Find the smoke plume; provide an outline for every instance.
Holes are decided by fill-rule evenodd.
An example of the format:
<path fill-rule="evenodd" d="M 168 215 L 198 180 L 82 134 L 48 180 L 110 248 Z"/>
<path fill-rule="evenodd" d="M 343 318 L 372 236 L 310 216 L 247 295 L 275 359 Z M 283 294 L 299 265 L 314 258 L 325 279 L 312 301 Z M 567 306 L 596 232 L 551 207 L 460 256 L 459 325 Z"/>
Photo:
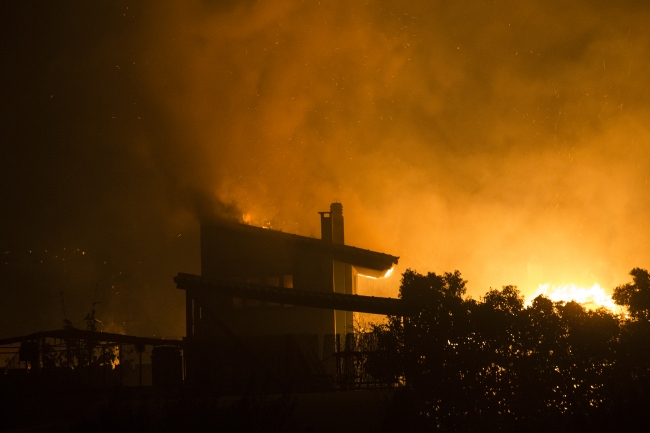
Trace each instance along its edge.
<path fill-rule="evenodd" d="M 470 4 L 439 1 L 396 2 L 198 1 L 78 4 L 61 11 L 14 6 L 8 12 L 15 18 L 9 54 L 12 110 L 3 194 L 9 203 L 3 215 L 7 251 L 82 246 L 138 275 L 128 280 L 133 318 L 141 323 L 126 331 L 182 333 L 182 300 L 170 280 L 177 271 L 198 272 L 198 220 L 212 213 L 305 235 L 319 236 L 317 211 L 326 210 L 332 200 L 344 203 L 347 243 L 401 256 L 398 272 L 389 280 L 367 282 L 361 289 L 375 295 L 396 296 L 400 272 L 409 267 L 421 272 L 461 270 L 474 298 L 492 287 L 514 284 L 530 295 L 542 283 L 613 287 L 627 280 L 629 269 L 650 263 L 648 175 L 650 167 L 648 23 L 650 7 L 638 2 L 481 1 Z M 168 323 L 159 323 L 154 311 L 170 311 Z M 114 302 L 110 314 L 123 315 L 124 302 Z M 79 286 L 95 287 L 91 276 Z"/>

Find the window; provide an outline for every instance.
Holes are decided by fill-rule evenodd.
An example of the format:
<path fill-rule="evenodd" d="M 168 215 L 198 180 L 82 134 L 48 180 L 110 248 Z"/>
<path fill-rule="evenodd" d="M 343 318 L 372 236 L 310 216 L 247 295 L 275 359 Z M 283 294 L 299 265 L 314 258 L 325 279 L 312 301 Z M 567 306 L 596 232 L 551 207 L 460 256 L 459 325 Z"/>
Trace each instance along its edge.
<path fill-rule="evenodd" d="M 269 286 L 279 287 L 280 285 L 280 277 L 266 277 L 265 282 L 266 285 Z M 272 307 L 280 307 L 281 305 L 280 303 L 272 302 L 267 302 L 266 301 L 265 306 Z"/>
<path fill-rule="evenodd" d="M 289 288 L 293 288 L 293 275 L 284 275 L 282 276 L 252 277 L 234 277 L 229 280 L 235 283 L 241 283 L 258 284 L 275 287 Z M 283 304 L 275 302 L 261 302 L 258 300 L 246 299 L 238 297 L 232 297 L 232 308 L 235 309 L 250 308 L 269 307 L 273 308 L 284 307 L 294 307 L 290 304 Z"/>
<path fill-rule="evenodd" d="M 261 302 L 258 300 L 245 299 L 245 306 L 247 307 L 251 307 L 256 308 L 261 306 Z M 248 277 L 250 278 L 246 278 L 246 282 L 252 284 L 260 284 L 262 283 L 261 278 L 257 277 Z"/>
<path fill-rule="evenodd" d="M 293 282 L 293 275 L 284 275 L 282 278 L 282 287 L 286 288 L 290 288 L 292 289 L 294 287 Z M 284 307 L 293 307 L 293 305 L 291 304 L 284 304 Z"/>

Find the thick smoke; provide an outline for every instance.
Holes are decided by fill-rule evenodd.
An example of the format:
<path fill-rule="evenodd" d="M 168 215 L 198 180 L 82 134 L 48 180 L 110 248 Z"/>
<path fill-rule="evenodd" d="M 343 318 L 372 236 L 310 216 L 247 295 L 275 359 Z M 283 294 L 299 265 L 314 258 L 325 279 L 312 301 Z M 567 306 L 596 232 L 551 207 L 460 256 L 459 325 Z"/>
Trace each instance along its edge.
<path fill-rule="evenodd" d="M 161 11 L 147 21 L 150 90 L 168 112 L 199 145 L 206 171 L 219 166 L 214 192 L 224 200 L 233 200 L 252 214 L 254 221 L 308 234 L 317 234 L 315 211 L 334 199 L 345 203 L 349 242 L 402 255 L 402 265 L 425 270 L 462 269 L 477 296 L 490 286 L 517 283 L 526 293 L 542 282 L 615 285 L 635 263 L 647 261 L 647 215 L 648 131 L 643 121 L 648 113 L 648 39 L 643 28 L 649 9 L 640 6 L 579 3 L 567 10 L 565 3 L 484 2 L 467 7 L 446 2 L 341 4 L 244 2 L 216 11 L 201 2 Z"/>
<path fill-rule="evenodd" d="M 177 271 L 198 272 L 198 219 L 214 213 L 301 234 L 318 236 L 318 212 L 334 200 L 344 203 L 347 243 L 401 256 L 398 270 L 390 280 L 367 282 L 362 289 L 377 295 L 396 296 L 400 273 L 408 266 L 422 272 L 460 270 L 469 281 L 469 293 L 477 298 L 489 288 L 515 283 L 528 295 L 541 283 L 614 286 L 627 280 L 630 268 L 649 266 L 648 185 L 650 138 L 646 120 L 650 113 L 648 7 L 636 2 L 474 2 L 470 5 L 440 1 L 405 2 L 182 2 L 72 4 L 65 10 L 11 6 L 9 70 L 5 72 L 12 109 L 5 130 L 11 146 L 4 160 L 3 195 L 9 199 L 2 215 L 7 251 L 80 247 L 90 251 L 99 269 L 114 263 L 110 275 L 128 274 L 121 284 L 130 295 L 128 302 L 104 285 L 105 315 L 113 315 L 131 333 L 182 334 L 182 298 L 170 281 Z M 93 292 L 98 274 L 88 273 L 69 299 Z M 40 311 L 57 302 L 59 290 L 52 288 Z"/>

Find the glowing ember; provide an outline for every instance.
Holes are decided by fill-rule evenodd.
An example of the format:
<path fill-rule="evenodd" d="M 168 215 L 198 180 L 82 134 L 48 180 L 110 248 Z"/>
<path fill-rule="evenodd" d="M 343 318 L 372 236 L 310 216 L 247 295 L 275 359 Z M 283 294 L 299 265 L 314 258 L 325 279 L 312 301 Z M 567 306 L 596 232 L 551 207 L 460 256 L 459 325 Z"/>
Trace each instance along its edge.
<path fill-rule="evenodd" d="M 574 301 L 580 304 L 587 309 L 595 309 L 603 307 L 615 314 L 618 308 L 610 296 L 606 294 L 599 284 L 595 284 L 589 288 L 581 287 L 573 284 L 558 286 L 552 286 L 549 284 L 540 284 L 538 289 L 526 304 L 527 306 L 531 304 L 533 299 L 540 295 L 545 296 L 554 302 L 562 301 L 567 302 Z"/>

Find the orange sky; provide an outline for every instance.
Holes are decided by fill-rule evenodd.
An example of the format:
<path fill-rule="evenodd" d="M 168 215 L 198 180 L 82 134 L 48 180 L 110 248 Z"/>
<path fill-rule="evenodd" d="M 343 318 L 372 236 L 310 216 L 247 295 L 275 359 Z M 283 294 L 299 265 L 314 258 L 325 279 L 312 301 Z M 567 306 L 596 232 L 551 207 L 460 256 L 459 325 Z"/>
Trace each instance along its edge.
<path fill-rule="evenodd" d="M 57 228 L 37 238 L 57 247 L 80 245 L 97 256 L 130 257 L 115 265 L 115 271 L 143 261 L 151 266 L 123 285 L 147 288 L 138 302 L 117 301 L 106 293 L 106 314 L 120 315 L 127 305 L 138 305 L 154 323 L 161 308 L 174 324 L 183 315 L 170 279 L 177 271 L 198 272 L 198 218 L 201 213 L 226 212 L 249 213 L 252 223 L 310 236 L 319 236 L 317 211 L 327 210 L 331 201 L 343 202 L 347 243 L 400 256 L 399 268 L 388 281 L 366 281 L 362 290 L 375 295 L 396 296 L 400 273 L 410 267 L 420 272 L 460 270 L 468 282 L 468 293 L 477 299 L 490 288 L 512 284 L 531 295 L 540 283 L 590 285 L 597 283 L 607 290 L 630 280 L 627 274 L 633 267 L 649 267 L 650 80 L 650 7 L 633 2 L 480 1 L 469 4 L 443 1 L 298 2 L 298 1 L 235 2 L 103 3 L 101 8 L 81 3 L 58 18 L 24 27 L 42 50 L 26 57 L 16 48 L 8 80 L 21 81 L 24 69 L 39 77 L 15 97 L 20 120 L 51 109 L 25 128 L 11 130 L 17 143 L 56 143 L 38 148 L 36 164 L 24 149 L 14 151 L 27 162 L 18 167 L 39 179 L 38 189 L 10 178 L 6 194 L 23 187 L 15 209 L 32 209 L 24 197 L 38 197 L 33 212 L 12 211 L 3 225 L 17 233 L 18 220 L 44 227 L 34 215 L 44 212 Z M 179 325 L 161 324 L 169 333 L 178 333 Z M 144 321 L 129 331 L 150 332 Z M 32 248 L 15 241 L 7 250 Z M 39 136 L 40 119 L 51 126 Z M 60 201 L 71 211 L 62 217 Z M 21 13 L 26 23 L 33 11 Z"/>
<path fill-rule="evenodd" d="M 649 107 L 647 8 L 578 2 L 568 7 L 564 2 L 478 2 L 468 6 L 438 2 L 302 3 L 303 2 L 246 2 L 219 10 L 190 3 L 158 12 L 147 21 L 147 86 L 191 144 L 199 173 L 184 181 L 250 213 L 255 224 L 270 223 L 282 230 L 317 236 L 316 213 L 334 200 L 344 203 L 348 243 L 401 255 L 399 271 L 409 266 L 422 272 L 459 269 L 469 281 L 469 293 L 478 297 L 490 287 L 515 284 L 527 295 L 541 283 L 615 286 L 626 281 L 629 269 L 649 263 L 648 188 L 650 137 L 646 121 Z M 390 283 L 371 285 L 376 294 L 395 295 L 398 277 Z"/>

